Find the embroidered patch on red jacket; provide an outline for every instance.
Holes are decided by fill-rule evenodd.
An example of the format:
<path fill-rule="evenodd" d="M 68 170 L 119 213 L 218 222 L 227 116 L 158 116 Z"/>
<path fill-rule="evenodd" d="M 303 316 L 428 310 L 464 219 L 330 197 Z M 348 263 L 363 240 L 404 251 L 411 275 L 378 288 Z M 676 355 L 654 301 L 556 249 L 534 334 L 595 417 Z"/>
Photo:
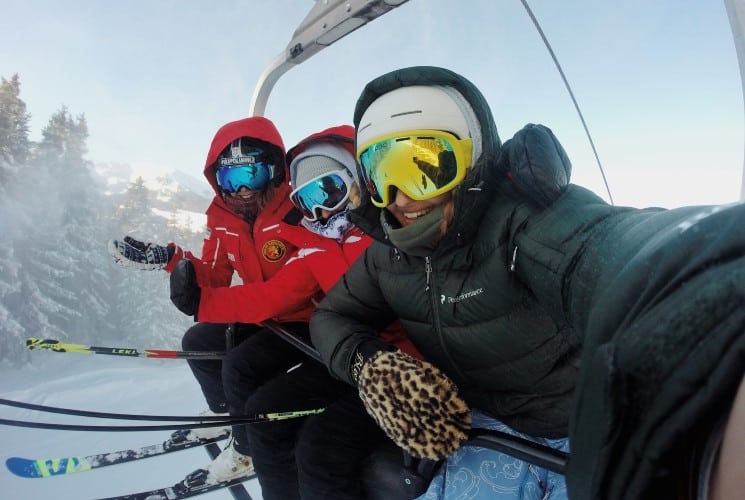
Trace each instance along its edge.
<path fill-rule="evenodd" d="M 276 240 L 269 240 L 263 245 L 262 249 L 262 253 L 265 259 L 271 262 L 275 262 L 281 259 L 285 255 L 286 251 L 286 245 L 282 241 Z"/>

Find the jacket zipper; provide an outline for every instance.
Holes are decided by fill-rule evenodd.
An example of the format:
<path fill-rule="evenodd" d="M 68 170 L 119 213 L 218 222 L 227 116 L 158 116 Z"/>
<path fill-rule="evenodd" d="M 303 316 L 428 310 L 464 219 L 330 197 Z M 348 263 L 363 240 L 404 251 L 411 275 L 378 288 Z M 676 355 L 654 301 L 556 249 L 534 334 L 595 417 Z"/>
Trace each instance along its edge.
<path fill-rule="evenodd" d="M 428 255 L 426 258 L 425 256 L 425 269 L 426 275 L 425 288 L 425 292 L 429 291 L 430 289 L 430 282 L 432 271 L 431 259 Z"/>
<path fill-rule="evenodd" d="M 425 263 L 426 281 L 425 292 L 429 292 L 431 300 L 433 321 L 439 344 L 451 367 L 462 376 L 455 362 L 451 356 L 449 351 L 446 347 L 441 322 L 439 315 L 439 307 L 436 287 L 434 286 L 432 258 L 428 256 L 425 259 Z"/>
<path fill-rule="evenodd" d="M 433 272 L 432 259 L 428 255 L 425 259 L 425 263 L 426 281 L 425 292 L 429 292 L 431 300 L 432 312 L 434 322 L 434 326 L 441 346 L 444 348 L 444 341 L 438 309 L 437 295 L 432 277 Z M 450 358 L 449 353 L 447 358 Z"/>
<path fill-rule="evenodd" d="M 435 325 L 434 325 L 440 339 L 441 341 L 442 339 L 441 325 L 438 310 L 437 295 L 432 278 L 433 271 L 432 260 L 428 255 L 425 259 L 425 269 L 426 277 L 425 292 L 429 292 L 431 300 L 433 317 Z"/>

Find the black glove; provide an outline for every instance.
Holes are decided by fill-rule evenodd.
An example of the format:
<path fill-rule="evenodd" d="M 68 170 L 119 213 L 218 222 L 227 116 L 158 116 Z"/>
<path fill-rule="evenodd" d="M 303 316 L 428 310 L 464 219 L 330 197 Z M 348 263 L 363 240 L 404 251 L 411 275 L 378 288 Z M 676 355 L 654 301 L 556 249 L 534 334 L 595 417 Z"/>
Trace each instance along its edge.
<path fill-rule="evenodd" d="M 572 166 L 567 154 L 551 130 L 543 125 L 528 124 L 503 144 L 502 149 L 498 162 L 498 168 L 505 173 L 512 182 L 515 189 L 518 193 L 543 207 L 550 205 L 561 193 L 570 180 Z"/>
<path fill-rule="evenodd" d="M 414 358 L 398 350 L 379 352 L 363 362 L 357 379 L 359 395 L 367 411 L 391 439 L 400 447 L 414 457 L 435 460 L 443 459 L 455 451 L 467 437 L 471 424 L 471 412 L 467 405 L 459 396 L 456 385 L 432 364 Z M 365 358 L 356 354 L 354 360 Z"/>
<path fill-rule="evenodd" d="M 170 275 L 170 298 L 173 304 L 182 312 L 187 315 L 196 317 L 199 308 L 199 304 L 201 293 L 201 289 L 197 283 L 195 270 L 192 262 L 188 259 L 183 259 L 177 263 Z"/>
<path fill-rule="evenodd" d="M 175 254 L 175 247 L 170 247 L 158 245 L 154 243 L 140 241 L 126 235 L 122 241 L 112 240 L 108 241 L 108 251 L 116 263 L 124 267 L 130 267 L 142 270 L 159 270 L 166 266 L 170 259 Z"/>

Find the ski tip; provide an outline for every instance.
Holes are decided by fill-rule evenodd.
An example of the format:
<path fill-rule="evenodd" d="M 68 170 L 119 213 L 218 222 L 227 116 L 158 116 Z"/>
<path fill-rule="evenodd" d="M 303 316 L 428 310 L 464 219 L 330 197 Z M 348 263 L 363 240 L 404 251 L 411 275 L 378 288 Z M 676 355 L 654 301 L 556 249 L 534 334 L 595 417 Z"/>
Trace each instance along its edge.
<path fill-rule="evenodd" d="M 33 460 L 20 457 L 11 457 L 6 460 L 6 466 L 8 470 L 19 477 L 30 478 L 37 478 L 70 474 L 90 470 L 92 466 L 85 457 L 71 457 L 62 459 L 42 460 Z"/>
<path fill-rule="evenodd" d="M 35 461 L 19 457 L 11 457 L 6 460 L 6 468 L 12 473 L 17 476 L 27 478 L 37 478 L 42 476 L 36 466 Z"/>

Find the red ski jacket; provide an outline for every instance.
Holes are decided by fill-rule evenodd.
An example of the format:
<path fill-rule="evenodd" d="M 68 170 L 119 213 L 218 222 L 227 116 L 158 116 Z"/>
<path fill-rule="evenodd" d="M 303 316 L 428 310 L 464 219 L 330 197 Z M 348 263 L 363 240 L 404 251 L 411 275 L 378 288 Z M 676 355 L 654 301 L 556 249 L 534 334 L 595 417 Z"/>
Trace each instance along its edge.
<path fill-rule="evenodd" d="M 221 322 L 258 323 L 269 318 L 281 317 L 297 310 L 305 311 L 307 307 L 313 307 L 374 240 L 357 228 L 347 233 L 341 245 L 335 240 L 317 235 L 301 226 L 293 226 L 283 223 L 262 227 L 262 238 L 285 241 L 297 249 L 284 263 L 283 268 L 268 280 L 249 282 L 230 288 L 202 288 L 198 317 L 200 321 Z M 354 129 L 350 126 L 339 126 L 311 135 L 289 151 L 287 163 L 307 146 L 309 142 L 332 141 L 343 144 L 353 155 L 353 139 Z M 381 338 L 409 354 L 421 358 L 421 355 L 407 338 L 399 322 L 395 322 L 381 333 Z M 212 304 L 221 304 L 216 309 Z"/>
<path fill-rule="evenodd" d="M 279 133 L 271 121 L 263 117 L 251 117 L 229 123 L 220 128 L 214 138 L 205 163 L 204 174 L 216 194 L 206 212 L 208 236 L 203 243 L 201 258 L 176 246 L 176 252 L 165 270 L 170 272 L 182 258 L 188 258 L 194 265 L 198 283 L 202 290 L 198 317 L 200 321 L 217 322 L 222 323 L 236 321 L 230 313 L 236 307 L 250 308 L 252 304 L 243 302 L 235 287 L 230 287 L 235 272 L 244 284 L 248 283 L 263 284 L 279 272 L 299 248 L 310 245 L 315 239 L 313 233 L 303 229 L 308 241 L 298 237 L 291 240 L 275 229 L 280 226 L 291 228 L 283 220 L 297 212 L 289 200 L 290 187 L 287 181 L 288 173 L 283 142 Z M 215 164 L 221 151 L 233 140 L 245 136 L 260 139 L 275 156 L 275 167 L 284 169 L 274 189 L 274 197 L 260 212 L 252 225 L 228 208 L 223 199 L 216 181 Z M 271 317 L 281 322 L 308 321 L 314 308 L 307 295 L 304 303 L 297 302 L 287 308 L 281 300 L 264 319 Z M 212 298 L 209 290 L 220 290 L 226 294 L 217 299 Z"/>
<path fill-rule="evenodd" d="M 341 244 L 332 239 L 317 236 L 302 227 L 279 224 L 268 230 L 274 237 L 296 242 L 300 249 L 287 260 L 282 270 L 278 272 L 268 281 L 252 283 L 226 288 L 204 288 L 202 292 L 198 317 L 201 321 L 255 323 L 309 306 L 314 307 L 328 290 L 339 280 L 353 262 L 360 256 L 373 240 L 356 227 L 349 232 Z M 381 333 L 381 339 L 394 345 L 401 350 L 421 359 L 421 355 L 409 340 L 399 322 L 395 322 Z M 205 303 L 219 303 L 223 305 L 218 312 L 204 308 Z M 317 238 L 312 246 L 307 246 L 309 239 L 305 232 Z"/>

